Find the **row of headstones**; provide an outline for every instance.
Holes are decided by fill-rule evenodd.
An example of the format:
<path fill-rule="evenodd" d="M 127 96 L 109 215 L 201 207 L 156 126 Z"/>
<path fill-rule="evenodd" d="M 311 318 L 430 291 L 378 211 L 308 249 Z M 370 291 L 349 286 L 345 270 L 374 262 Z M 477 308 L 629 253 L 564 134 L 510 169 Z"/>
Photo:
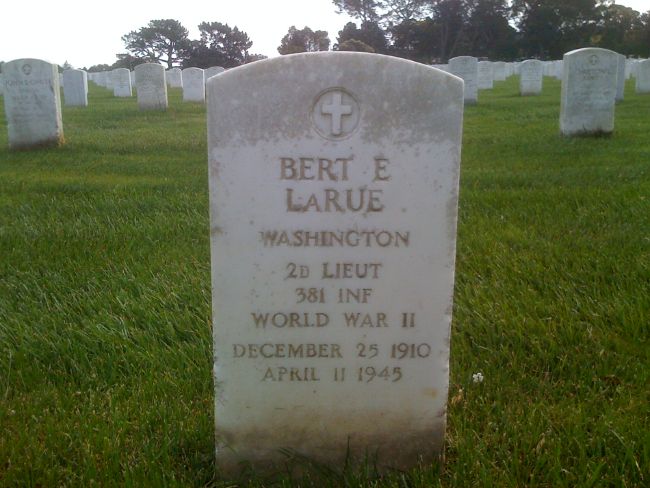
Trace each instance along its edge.
<path fill-rule="evenodd" d="M 437 459 L 443 448 L 449 380 L 450 328 L 452 317 L 463 107 L 463 80 L 445 72 L 405 60 L 362 53 L 328 52 L 296 55 L 252 64 L 209 79 L 207 103 L 212 285 L 217 462 L 221 470 L 239 470 L 249 460 L 254 467 L 287 462 L 285 455 L 340 467 L 344 462 L 369 456 L 378 470 L 402 470 Z M 16 143 L 15 132 L 61 115 L 57 68 L 43 61 L 22 59 L 6 63 L 10 143 Z M 610 71 L 609 52 L 568 52 L 564 59 L 563 97 L 573 89 L 567 84 L 594 81 L 593 90 Z M 309 82 L 296 82 L 296 74 L 309 73 Z"/>
<path fill-rule="evenodd" d="M 612 133 L 614 126 L 614 104 L 623 100 L 625 83 L 631 76 L 635 76 L 635 92 L 641 94 L 650 93 L 650 60 L 628 60 L 625 56 L 606 49 L 594 48 L 583 48 L 566 53 L 562 61 L 552 61 L 528 60 L 518 63 L 479 61 L 475 57 L 463 56 L 450 59 L 449 64 L 436 66 L 464 80 L 464 104 L 477 104 L 479 89 L 491 89 L 494 81 L 502 81 L 514 74 L 518 74 L 520 78 L 520 92 L 522 96 L 541 95 L 544 76 L 552 76 L 562 80 L 560 128 L 562 134 L 567 135 Z"/>
<path fill-rule="evenodd" d="M 495 81 L 504 81 L 511 76 L 519 74 L 520 80 L 519 88 L 522 96 L 540 95 L 543 87 L 543 78 L 547 76 L 562 80 L 564 71 L 564 60 L 542 61 L 533 59 L 520 62 L 502 62 L 480 61 L 476 58 L 471 56 L 461 56 L 450 59 L 449 64 L 432 66 L 455 75 L 463 79 L 465 83 L 464 99 L 466 104 L 477 104 L 479 90 L 492 89 Z M 650 63 L 646 60 L 628 59 L 623 55 L 619 54 L 617 60 L 617 76 L 616 101 L 622 101 L 624 97 L 624 91 L 625 81 L 632 77 L 636 78 L 635 93 L 650 93 Z"/>
<path fill-rule="evenodd" d="M 476 103 L 478 88 L 519 73 L 521 95 L 535 95 L 541 92 L 543 76 L 546 72 L 562 79 L 560 130 L 565 135 L 597 133 L 612 133 L 614 126 L 614 102 L 622 99 L 626 76 L 636 76 L 636 93 L 650 93 L 650 60 L 631 61 L 612 51 L 596 48 L 584 48 L 567 53 L 562 61 L 543 62 L 534 59 L 518 63 L 479 61 L 475 57 L 464 56 L 451 59 L 448 66 L 435 66 L 464 79 L 464 103 Z M 58 67 L 44 61 L 33 59 L 20 59 L 5 63 L 2 83 L 9 136 L 9 147 L 18 148 L 62 143 L 63 138 Z M 88 78 L 100 85 L 112 89 L 115 97 L 132 96 L 132 78 L 134 78 L 139 108 L 143 110 L 164 110 L 168 107 L 167 85 L 182 86 L 184 101 L 204 102 L 206 80 L 224 70 L 219 67 L 203 70 L 199 68 L 173 69 L 166 71 L 161 64 L 146 63 L 136 67 L 133 74 L 127 69 L 89 74 L 81 70 L 67 70 L 62 75 L 66 105 L 87 106 Z"/>
<path fill-rule="evenodd" d="M 63 87 L 65 106 L 88 106 L 88 84 L 89 80 L 102 87 L 112 90 L 115 97 L 132 97 L 134 86 L 138 96 L 138 104 L 140 109 L 166 109 L 168 105 L 167 94 L 167 88 L 183 88 L 183 101 L 204 103 L 205 99 L 205 84 L 209 78 L 224 71 L 223 67 L 212 67 L 205 70 L 200 68 L 193 67 L 184 69 L 175 68 L 165 71 L 161 65 L 153 63 L 146 63 L 139 66 L 132 72 L 125 68 L 120 68 L 110 71 L 87 73 L 82 70 L 66 70 L 60 76 L 60 82 Z"/>
<path fill-rule="evenodd" d="M 167 88 L 170 78 L 173 86 L 183 86 L 183 101 L 204 102 L 206 80 L 225 70 L 220 66 L 204 70 L 199 68 L 173 69 L 166 73 L 162 64 L 148 63 L 137 66 L 133 73 L 126 69 L 117 69 L 110 72 L 88 73 L 82 70 L 67 70 L 60 74 L 56 65 L 37 59 L 18 59 L 4 64 L 0 84 L 4 100 L 5 114 L 8 124 L 9 147 L 15 149 L 62 144 L 63 140 L 63 127 L 61 109 L 60 85 L 63 85 L 65 105 L 84 107 L 88 105 L 88 79 L 102 86 L 112 89 L 115 96 L 120 97 L 132 96 L 132 79 L 134 79 L 139 108 L 143 110 L 164 110 L 168 107 Z"/>

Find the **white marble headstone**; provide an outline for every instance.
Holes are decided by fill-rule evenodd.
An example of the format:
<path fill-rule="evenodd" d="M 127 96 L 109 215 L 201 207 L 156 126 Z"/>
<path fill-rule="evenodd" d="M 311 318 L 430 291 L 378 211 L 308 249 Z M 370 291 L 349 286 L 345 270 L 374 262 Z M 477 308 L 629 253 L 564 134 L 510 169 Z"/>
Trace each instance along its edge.
<path fill-rule="evenodd" d="M 560 128 L 562 134 L 567 135 L 609 134 L 614 130 L 614 122 L 615 100 L 618 63 L 618 54 L 609 50 L 598 48 L 584 48 L 569 52 L 564 55 L 561 101 Z"/>
<path fill-rule="evenodd" d="M 162 65 L 155 63 L 145 63 L 135 67 L 135 81 L 137 94 L 138 106 L 141 110 L 166 110 L 168 106 L 167 89 L 165 78 L 165 70 Z"/>
<path fill-rule="evenodd" d="M 166 79 L 167 83 L 170 88 L 183 88 L 182 71 L 180 68 L 172 68 L 166 71 Z"/>
<path fill-rule="evenodd" d="M 226 471 L 236 470 L 240 460 L 261 468 L 284 458 L 279 449 L 287 448 L 317 461 L 342 467 L 348 453 L 355 459 L 376 455 L 379 469 L 405 468 L 437 458 L 443 445 L 448 379 L 450 326 L 452 310 L 458 188 L 463 106 L 463 83 L 459 78 L 424 65 L 393 57 L 362 53 L 327 52 L 283 56 L 238 67 L 212 78 L 207 86 L 214 342 L 218 465 Z"/>
<path fill-rule="evenodd" d="M 477 86 L 478 90 L 485 89 L 492 89 L 494 80 L 493 67 L 492 62 L 488 61 L 479 61 L 477 64 L 478 71 Z"/>
<path fill-rule="evenodd" d="M 646 59 L 647 60 L 639 60 L 635 65 L 635 92 L 641 94 L 650 93 L 650 60 Z"/>
<path fill-rule="evenodd" d="M 58 145 L 63 142 L 63 131 L 58 70 L 56 65 L 37 59 L 19 59 L 8 62 L 3 65 L 4 82 L 4 97 L 5 115 L 7 120 L 9 147 L 13 149 L 18 149 L 42 146 Z"/>
<path fill-rule="evenodd" d="M 80 106 L 84 107 L 88 106 L 88 89 L 87 74 L 84 70 L 70 69 L 63 72 L 64 85 L 63 88 L 64 101 L 66 106 Z"/>
<path fill-rule="evenodd" d="M 205 89 L 204 70 L 196 67 L 191 67 L 183 70 L 182 73 L 183 99 L 184 102 L 205 102 Z"/>
<path fill-rule="evenodd" d="M 132 88 L 130 71 L 126 68 L 118 68 L 113 70 L 111 74 L 113 89 L 113 93 L 115 97 L 132 97 Z"/>
<path fill-rule="evenodd" d="M 626 82 L 625 74 L 626 58 L 623 54 L 618 54 L 617 75 L 617 85 L 615 99 L 616 102 L 620 102 L 624 100 L 625 80 Z"/>
<path fill-rule="evenodd" d="M 478 96 L 478 62 L 477 58 L 470 56 L 459 56 L 449 60 L 449 72 L 454 75 L 460 77 L 464 82 L 464 99 L 466 104 L 476 104 Z"/>
<path fill-rule="evenodd" d="M 520 93 L 522 96 L 537 95 L 541 94 L 543 82 L 543 74 L 544 66 L 542 62 L 538 60 L 525 60 L 521 65 L 519 69 L 520 73 Z"/>
<path fill-rule="evenodd" d="M 494 81 L 506 81 L 506 63 L 502 61 L 492 62 L 493 68 L 493 77 Z"/>
<path fill-rule="evenodd" d="M 207 84 L 207 82 L 211 77 L 224 72 L 226 70 L 222 67 L 218 66 L 213 66 L 215 67 L 211 67 L 204 70 L 205 81 Z"/>

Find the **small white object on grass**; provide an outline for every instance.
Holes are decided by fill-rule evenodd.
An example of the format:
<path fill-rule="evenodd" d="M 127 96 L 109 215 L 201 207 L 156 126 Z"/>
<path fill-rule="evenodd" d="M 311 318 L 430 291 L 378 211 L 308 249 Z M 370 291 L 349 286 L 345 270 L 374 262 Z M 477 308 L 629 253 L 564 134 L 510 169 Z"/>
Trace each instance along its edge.
<path fill-rule="evenodd" d="M 482 383 L 484 379 L 484 377 L 481 372 L 479 372 L 472 375 L 472 379 L 473 383 Z"/>

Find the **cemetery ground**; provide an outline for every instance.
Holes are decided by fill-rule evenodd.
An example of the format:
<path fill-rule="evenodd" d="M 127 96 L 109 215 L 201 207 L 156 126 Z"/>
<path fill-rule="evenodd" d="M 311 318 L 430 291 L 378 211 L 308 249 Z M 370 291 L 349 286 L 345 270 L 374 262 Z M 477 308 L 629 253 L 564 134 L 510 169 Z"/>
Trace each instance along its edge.
<path fill-rule="evenodd" d="M 225 480 L 215 473 L 208 198 L 205 114 L 203 105 L 182 103 L 180 90 L 171 89 L 168 112 L 139 112 L 134 98 L 114 99 L 108 90 L 91 85 L 88 108 L 63 108 L 66 145 L 56 149 L 8 152 L 5 119 L 0 120 L 0 486 L 238 486 L 348 486 L 415 487 L 444 486 L 648 486 L 650 478 L 650 96 L 636 96 L 629 81 L 625 101 L 617 106 L 614 137 L 566 139 L 559 135 L 559 82 L 547 77 L 540 97 L 519 97 L 516 76 L 479 95 L 479 104 L 465 110 L 446 454 L 446 464 L 376 477 L 370 459 L 364 469 L 312 467 L 304 477 L 283 472 L 269 478 L 248 473 L 240 480 Z M 473 374 L 481 372 L 484 381 L 473 382 Z M 297 467 L 310 462 L 295 457 Z"/>

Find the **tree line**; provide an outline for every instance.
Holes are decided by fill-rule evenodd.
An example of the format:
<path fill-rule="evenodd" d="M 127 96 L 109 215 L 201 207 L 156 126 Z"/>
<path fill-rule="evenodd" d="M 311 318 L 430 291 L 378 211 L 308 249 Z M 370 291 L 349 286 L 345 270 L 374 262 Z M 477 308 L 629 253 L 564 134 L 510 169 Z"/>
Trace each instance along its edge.
<path fill-rule="evenodd" d="M 445 63 L 451 57 L 467 55 L 498 60 L 537 59 L 560 59 L 565 52 L 587 46 L 607 48 L 629 56 L 650 57 L 650 11 L 642 13 L 609 0 L 331 0 L 339 13 L 346 13 L 355 20 L 344 25 L 333 44 L 327 31 L 291 26 L 278 47 L 279 54 L 330 50 L 370 52 L 392 55 L 426 63 Z M 230 68 L 266 57 L 249 52 L 253 44 L 246 31 L 218 22 L 203 22 L 198 26 L 200 38 L 192 40 L 186 28 L 178 20 L 160 18 L 122 36 L 126 52 L 117 55 L 117 61 L 112 66 L 98 65 L 91 67 L 90 71 L 124 67 L 131 69 L 143 62 L 159 62 L 171 67 L 200 67 L 221 66 Z"/>

